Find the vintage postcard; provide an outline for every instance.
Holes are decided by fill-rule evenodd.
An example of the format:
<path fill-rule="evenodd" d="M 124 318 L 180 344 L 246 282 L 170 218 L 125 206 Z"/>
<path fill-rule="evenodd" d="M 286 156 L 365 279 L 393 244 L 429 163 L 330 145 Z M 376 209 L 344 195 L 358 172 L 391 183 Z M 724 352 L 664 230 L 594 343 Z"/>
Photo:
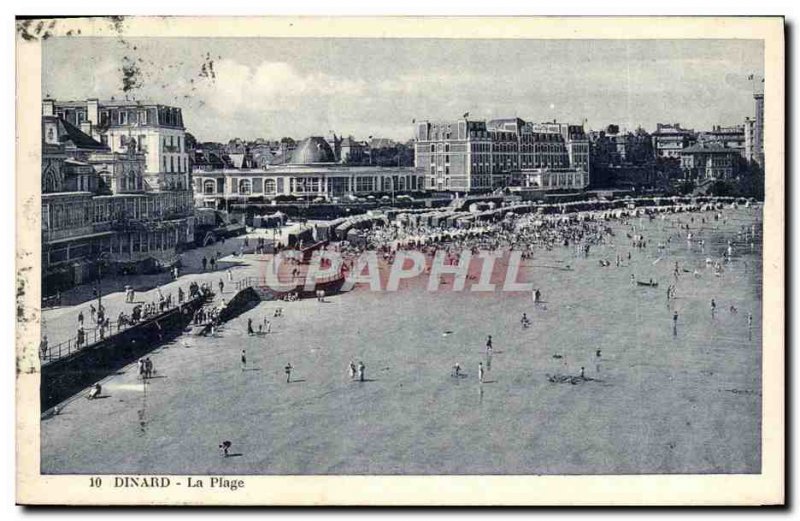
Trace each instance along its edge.
<path fill-rule="evenodd" d="M 334 18 L 159 17 L 21 18 L 16 19 L 17 78 L 17 502 L 28 505 L 770 505 L 784 503 L 784 38 L 782 18 Z"/>

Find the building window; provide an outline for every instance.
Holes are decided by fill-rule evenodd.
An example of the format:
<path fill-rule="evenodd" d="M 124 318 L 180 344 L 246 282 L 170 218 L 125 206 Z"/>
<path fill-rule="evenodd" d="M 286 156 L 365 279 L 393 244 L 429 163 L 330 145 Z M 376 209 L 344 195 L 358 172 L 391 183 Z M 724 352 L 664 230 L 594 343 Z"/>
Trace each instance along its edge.
<path fill-rule="evenodd" d="M 239 193 L 244 194 L 250 194 L 252 190 L 251 184 L 250 180 L 244 179 L 240 181 L 239 186 Z"/>
<path fill-rule="evenodd" d="M 206 194 L 214 194 L 215 192 L 215 182 L 212 180 L 205 180 L 203 183 L 203 193 Z"/>
<path fill-rule="evenodd" d="M 127 125 L 128 121 L 128 113 L 125 111 L 121 111 L 117 114 L 119 114 L 119 118 L 118 120 L 120 125 Z"/>

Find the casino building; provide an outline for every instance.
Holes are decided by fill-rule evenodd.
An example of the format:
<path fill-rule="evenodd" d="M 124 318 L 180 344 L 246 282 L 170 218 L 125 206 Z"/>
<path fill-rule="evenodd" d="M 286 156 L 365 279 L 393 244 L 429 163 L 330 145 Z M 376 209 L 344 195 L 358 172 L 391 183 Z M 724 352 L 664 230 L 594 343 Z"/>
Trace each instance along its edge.
<path fill-rule="evenodd" d="M 315 136 L 300 141 L 292 152 L 282 161 L 257 167 L 255 162 L 244 161 L 241 168 L 227 168 L 201 161 L 195 161 L 192 173 L 196 206 L 202 207 L 222 208 L 226 202 L 268 201 L 281 196 L 292 196 L 312 201 L 321 200 L 330 201 L 347 196 L 361 196 L 420 191 L 424 189 L 422 173 L 411 167 L 348 166 L 339 163 L 333 150 L 324 138 Z"/>

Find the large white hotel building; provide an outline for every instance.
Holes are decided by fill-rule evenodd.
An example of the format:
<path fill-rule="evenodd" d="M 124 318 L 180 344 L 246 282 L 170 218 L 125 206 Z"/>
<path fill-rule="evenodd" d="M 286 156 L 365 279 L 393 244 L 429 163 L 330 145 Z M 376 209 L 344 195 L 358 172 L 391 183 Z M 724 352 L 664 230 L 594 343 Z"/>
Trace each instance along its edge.
<path fill-rule="evenodd" d="M 588 187 L 590 178 L 589 155 L 589 142 L 582 126 L 562 123 L 534 123 L 515 118 L 480 121 L 464 119 L 440 122 L 422 121 L 415 124 L 415 167 L 424 173 L 424 187 L 428 190 L 465 192 L 491 190 L 499 187 L 514 186 L 540 190 L 581 189 Z"/>

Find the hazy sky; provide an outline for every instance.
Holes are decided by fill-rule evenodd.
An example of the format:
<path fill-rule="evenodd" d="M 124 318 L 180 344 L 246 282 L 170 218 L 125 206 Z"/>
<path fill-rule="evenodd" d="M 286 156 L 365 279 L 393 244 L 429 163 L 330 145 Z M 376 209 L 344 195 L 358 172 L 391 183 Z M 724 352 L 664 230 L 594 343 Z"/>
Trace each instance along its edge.
<path fill-rule="evenodd" d="M 557 120 L 578 123 L 587 118 L 589 127 L 600 128 L 612 123 L 631 129 L 642 126 L 651 131 L 657 122 L 679 122 L 685 127 L 703 129 L 715 124 L 734 125 L 754 114 L 750 74 L 763 75 L 763 43 L 756 40 L 485 40 L 389 39 L 157 38 L 133 39 L 62 37 L 43 42 L 43 94 L 59 99 L 123 98 L 121 65 L 135 63 L 141 71 L 136 77 L 140 86 L 130 91 L 128 97 L 183 107 L 185 126 L 200 140 L 226 141 L 234 137 L 243 138 L 324 135 L 331 130 L 364 138 L 370 135 L 405 140 L 412 137 L 412 120 L 457 118 L 469 111 L 472 118 L 519 117 L 534 121 Z"/>

